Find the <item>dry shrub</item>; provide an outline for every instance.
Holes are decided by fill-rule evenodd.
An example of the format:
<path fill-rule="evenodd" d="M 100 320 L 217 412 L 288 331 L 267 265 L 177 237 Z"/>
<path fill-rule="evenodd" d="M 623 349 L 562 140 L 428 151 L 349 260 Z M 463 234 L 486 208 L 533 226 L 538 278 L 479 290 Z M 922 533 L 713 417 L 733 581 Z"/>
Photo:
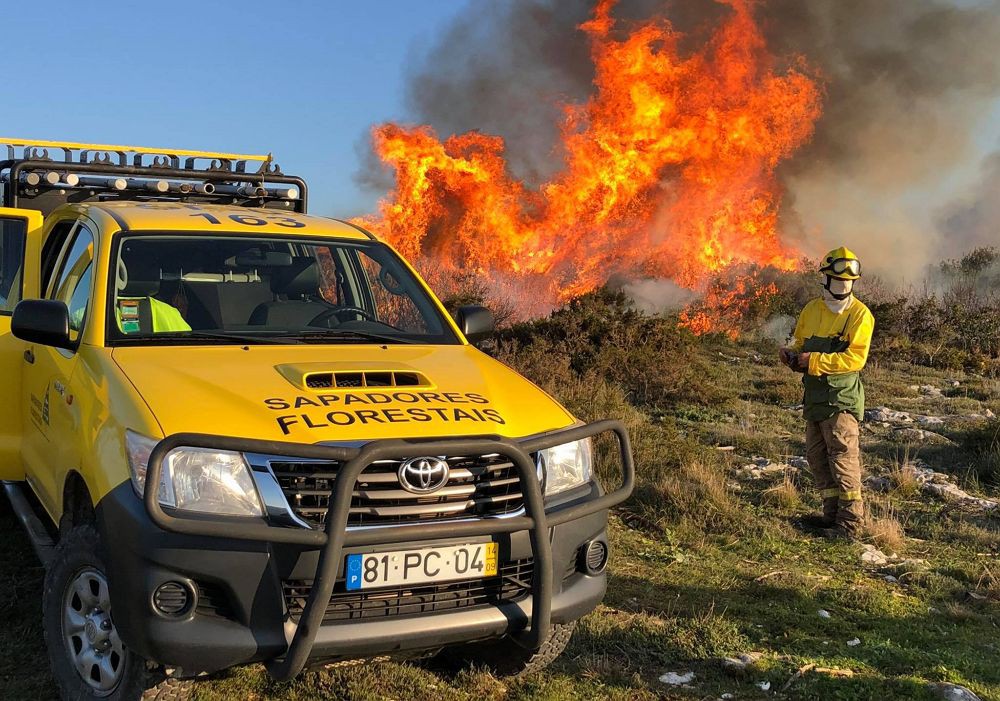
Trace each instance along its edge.
<path fill-rule="evenodd" d="M 716 464 L 700 460 L 695 460 L 682 464 L 678 469 L 670 471 L 650 487 L 658 502 L 661 514 L 671 520 L 712 530 L 716 530 L 743 520 L 743 513 L 737 500 L 727 485 L 724 469 Z"/>
<path fill-rule="evenodd" d="M 902 466 L 900 469 L 891 471 L 889 477 L 893 485 L 893 491 L 900 497 L 905 499 L 916 496 L 920 490 L 920 484 L 916 477 L 915 473 L 910 466 Z"/>
<path fill-rule="evenodd" d="M 890 501 L 886 499 L 875 499 L 869 501 L 866 515 L 862 530 L 862 536 L 874 542 L 879 548 L 890 553 L 900 552 L 906 544 L 905 531 L 896 516 L 895 509 Z"/>
<path fill-rule="evenodd" d="M 798 488 L 792 479 L 786 474 L 781 483 L 764 491 L 761 496 L 762 502 L 780 509 L 787 511 L 791 511 L 797 508 L 801 503 L 801 499 Z"/>
<path fill-rule="evenodd" d="M 902 460 L 894 462 L 891 468 L 888 476 L 893 486 L 893 491 L 901 498 L 911 498 L 920 493 L 920 484 L 916 477 L 916 473 L 909 457 L 909 447 L 907 446 Z"/>
<path fill-rule="evenodd" d="M 1000 601 L 1000 566 L 994 565 L 992 567 L 988 565 L 983 565 L 983 571 L 979 577 L 977 582 L 976 589 L 982 594 L 996 601 Z"/>

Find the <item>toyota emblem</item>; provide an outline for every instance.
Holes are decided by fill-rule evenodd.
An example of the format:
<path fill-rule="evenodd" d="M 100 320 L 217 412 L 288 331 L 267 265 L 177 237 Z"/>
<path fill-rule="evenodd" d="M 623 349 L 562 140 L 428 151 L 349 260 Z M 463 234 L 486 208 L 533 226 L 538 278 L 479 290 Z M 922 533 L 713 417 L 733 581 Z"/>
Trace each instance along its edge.
<path fill-rule="evenodd" d="M 406 460 L 402 463 L 398 471 L 398 478 L 401 485 L 407 491 L 417 494 L 428 494 L 436 491 L 443 487 L 449 480 L 450 468 L 447 462 L 441 458 L 431 457 L 417 457 Z"/>

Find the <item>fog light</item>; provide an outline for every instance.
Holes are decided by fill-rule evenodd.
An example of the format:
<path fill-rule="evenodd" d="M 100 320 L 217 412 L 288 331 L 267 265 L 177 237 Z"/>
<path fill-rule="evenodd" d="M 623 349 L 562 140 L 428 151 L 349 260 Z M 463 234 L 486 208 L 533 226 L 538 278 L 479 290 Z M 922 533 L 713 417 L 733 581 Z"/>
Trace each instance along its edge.
<path fill-rule="evenodd" d="M 194 594 L 187 585 L 177 582 L 168 582 L 161 585 L 153 592 L 153 607 L 156 612 L 167 617 L 179 617 L 191 610 L 194 598 Z"/>
<path fill-rule="evenodd" d="M 594 540 L 581 549 L 581 569 L 591 576 L 599 574 L 604 571 L 607 564 L 608 556 L 608 547 L 606 543 L 600 540 Z"/>

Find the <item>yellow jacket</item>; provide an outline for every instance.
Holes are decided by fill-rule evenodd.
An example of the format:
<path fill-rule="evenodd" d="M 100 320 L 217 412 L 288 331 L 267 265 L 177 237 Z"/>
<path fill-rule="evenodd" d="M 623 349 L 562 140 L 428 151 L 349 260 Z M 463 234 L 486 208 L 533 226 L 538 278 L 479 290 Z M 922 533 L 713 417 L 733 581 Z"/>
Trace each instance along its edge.
<path fill-rule="evenodd" d="M 842 338 L 847 344 L 845 350 L 838 352 L 811 352 L 808 367 L 808 374 L 814 376 L 828 375 L 860 371 L 866 364 L 874 328 L 874 318 L 869 309 L 857 298 L 852 297 L 851 303 L 839 315 L 831 312 L 821 297 L 812 300 L 804 307 L 798 319 L 791 348 L 798 352 L 802 351 L 807 340 L 813 338 Z"/>

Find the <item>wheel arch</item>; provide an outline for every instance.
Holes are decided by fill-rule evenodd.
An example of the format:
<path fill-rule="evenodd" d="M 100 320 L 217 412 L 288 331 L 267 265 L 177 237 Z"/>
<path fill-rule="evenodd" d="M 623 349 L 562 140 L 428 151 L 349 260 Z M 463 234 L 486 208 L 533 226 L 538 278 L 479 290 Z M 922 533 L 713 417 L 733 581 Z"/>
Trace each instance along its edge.
<path fill-rule="evenodd" d="M 71 470 L 67 473 L 64 483 L 62 495 L 62 514 L 60 520 L 60 536 L 74 526 L 90 523 L 96 523 L 95 506 L 90 488 L 81 473 L 76 470 Z"/>

